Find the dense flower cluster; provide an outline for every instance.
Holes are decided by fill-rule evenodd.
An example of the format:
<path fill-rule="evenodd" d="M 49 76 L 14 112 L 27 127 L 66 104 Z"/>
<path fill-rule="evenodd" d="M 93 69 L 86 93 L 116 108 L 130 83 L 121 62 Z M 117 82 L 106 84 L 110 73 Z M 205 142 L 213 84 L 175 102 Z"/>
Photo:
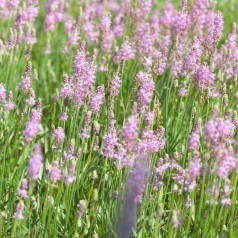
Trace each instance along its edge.
<path fill-rule="evenodd" d="M 26 141 L 26 142 L 30 142 L 35 138 L 38 133 L 40 129 L 41 113 L 41 108 L 36 108 L 38 109 L 32 109 L 29 119 L 26 124 L 25 126 L 25 130 L 23 131 L 23 135 Z"/>
<path fill-rule="evenodd" d="M 208 89 L 213 86 L 213 85 L 215 78 L 214 74 L 210 71 L 208 67 L 204 65 L 201 65 L 195 72 L 194 77 L 194 81 L 197 86 L 203 91 L 203 90 Z"/>
<path fill-rule="evenodd" d="M 72 237 L 157 237 L 231 237 L 235 236 L 236 219 L 238 212 L 236 207 L 238 178 L 237 136 L 238 118 L 238 52 L 236 23 L 227 22 L 216 8 L 221 9 L 221 3 L 210 0 L 182 0 L 180 7 L 167 0 L 162 10 L 157 8 L 161 5 L 152 0 L 89 0 L 85 1 L 47 0 L 0 0 L 1 37 L 0 42 L 0 68 L 1 72 L 0 95 L 0 173 L 1 177 L 0 196 L 0 234 L 5 237 L 55 237 L 59 236 Z M 113 223 L 119 222 L 118 231 L 112 228 Z M 229 6 L 231 10 L 236 4 L 234 0 Z M 213 223 L 216 229 L 210 229 Z"/>
<path fill-rule="evenodd" d="M 62 144 L 64 140 L 65 136 L 63 128 L 59 127 L 58 128 L 54 130 L 54 140 L 55 140 L 57 144 Z"/>
<path fill-rule="evenodd" d="M 0 84 L 0 103 L 2 103 L 5 98 L 6 92 L 6 90 L 3 84 Z"/>

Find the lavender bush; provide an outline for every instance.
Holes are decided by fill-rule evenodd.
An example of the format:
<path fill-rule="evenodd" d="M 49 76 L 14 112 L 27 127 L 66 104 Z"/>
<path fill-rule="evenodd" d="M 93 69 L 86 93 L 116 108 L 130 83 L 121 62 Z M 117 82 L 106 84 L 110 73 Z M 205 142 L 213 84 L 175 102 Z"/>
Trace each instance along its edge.
<path fill-rule="evenodd" d="M 123 237 L 238 237 L 237 207 L 238 195 L 238 105 L 238 51 L 236 27 L 238 2 L 234 0 L 185 0 L 181 1 L 131 0 L 0 0 L 0 213 L 0 237 Z"/>

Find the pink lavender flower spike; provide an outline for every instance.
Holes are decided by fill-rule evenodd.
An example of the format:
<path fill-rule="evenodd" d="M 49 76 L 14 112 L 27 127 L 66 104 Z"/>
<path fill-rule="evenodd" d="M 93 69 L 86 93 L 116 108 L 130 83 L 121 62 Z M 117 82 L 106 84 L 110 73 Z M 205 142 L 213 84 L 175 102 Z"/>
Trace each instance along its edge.
<path fill-rule="evenodd" d="M 7 1 L 7 7 L 10 9 L 16 9 L 17 8 L 19 4 L 19 0 L 11 0 Z"/>
<path fill-rule="evenodd" d="M 73 20 L 71 16 L 67 16 L 67 18 L 65 20 L 65 31 L 67 35 L 67 42 L 66 42 L 64 47 L 62 51 L 63 54 L 69 54 L 70 50 L 70 46 L 72 46 L 77 45 L 80 38 L 80 24 L 81 19 L 78 17 L 74 23 Z"/>
<path fill-rule="evenodd" d="M 63 128 L 59 127 L 58 128 L 54 130 L 54 134 L 53 134 L 55 142 L 59 145 L 61 145 L 63 143 L 65 136 Z"/>
<path fill-rule="evenodd" d="M 38 14 L 38 1 L 26 1 L 27 3 L 24 8 L 20 9 L 22 10 L 18 12 L 18 13 L 15 20 L 15 26 L 18 27 L 23 26 L 27 24 L 30 24 L 34 22 Z"/>
<path fill-rule="evenodd" d="M 138 136 L 138 126 L 139 122 L 138 117 L 137 115 L 134 115 L 129 118 L 128 118 L 127 122 L 123 128 L 122 129 L 121 133 L 123 137 L 128 148 L 131 149 L 135 146 L 136 141 L 135 141 Z"/>
<path fill-rule="evenodd" d="M 229 142 L 229 140 L 233 133 L 233 130 L 234 126 L 231 120 L 229 119 L 216 119 L 216 118 L 208 121 L 205 126 L 204 136 L 207 143 L 209 143 L 213 146 L 217 146 L 217 145 Z"/>
<path fill-rule="evenodd" d="M 40 172 L 42 168 L 42 164 L 43 158 L 41 153 L 41 149 L 39 144 L 36 144 L 34 148 L 32 156 L 29 161 L 28 171 L 28 175 L 30 179 L 34 181 L 38 179 L 39 177 Z"/>
<path fill-rule="evenodd" d="M 185 1 L 182 1 L 182 10 L 178 13 L 176 15 L 174 19 L 172 24 L 173 30 L 176 34 L 184 33 L 184 32 L 186 29 L 188 25 L 188 13 L 186 11 L 187 5 L 187 1 L 183 0 Z"/>
<path fill-rule="evenodd" d="M 202 51 L 201 44 L 199 38 L 200 37 L 196 37 L 194 38 L 189 51 L 187 53 L 185 59 L 183 63 L 183 68 L 182 66 L 183 71 L 188 72 L 186 71 L 191 72 L 197 68 L 200 58 Z"/>
<path fill-rule="evenodd" d="M 6 111 L 10 111 L 14 109 L 13 96 L 12 92 L 10 91 L 8 95 L 8 101 L 5 103 L 4 108 Z"/>
<path fill-rule="evenodd" d="M 107 156 L 112 159 L 115 157 L 115 153 L 116 149 L 117 148 L 119 144 L 119 140 L 115 127 L 115 121 L 114 116 L 111 116 L 110 124 L 108 132 L 106 134 L 103 139 L 104 143 L 104 145 L 102 153 L 105 156 Z"/>
<path fill-rule="evenodd" d="M 192 5 L 191 11 L 190 13 L 190 17 L 193 23 L 194 22 L 201 21 L 201 18 L 204 22 L 206 20 L 202 18 L 206 17 L 205 16 L 207 10 L 210 4 L 210 0 L 195 0 Z"/>
<path fill-rule="evenodd" d="M 24 136 L 26 142 L 30 142 L 35 138 L 38 133 L 40 128 L 39 129 L 41 118 L 41 108 L 37 108 L 39 109 L 32 109 L 30 116 L 26 124 L 25 123 L 25 128 L 23 132 L 23 136 Z"/>
<path fill-rule="evenodd" d="M 186 97 L 188 95 L 188 91 L 185 83 L 180 87 L 178 95 L 181 97 Z"/>
<path fill-rule="evenodd" d="M 114 34 L 115 37 L 119 37 L 123 35 L 124 27 L 123 15 L 122 14 L 118 14 L 120 15 L 117 15 L 114 21 L 114 25 L 112 30 Z"/>
<path fill-rule="evenodd" d="M 107 14 L 105 14 L 102 18 L 100 24 L 100 29 L 102 32 L 106 32 L 110 31 L 111 21 L 111 14 L 109 13 Z"/>
<path fill-rule="evenodd" d="M 226 206 L 231 206 L 232 203 L 230 198 L 229 198 L 231 191 L 232 193 L 231 185 L 231 181 L 228 179 L 226 179 L 225 184 L 223 190 L 223 192 L 222 197 L 220 201 L 221 205 Z"/>
<path fill-rule="evenodd" d="M 61 112 L 60 116 L 60 120 L 63 121 L 67 121 L 68 117 L 67 113 L 64 111 L 62 112 Z"/>
<path fill-rule="evenodd" d="M 186 208 L 190 208 L 192 206 L 192 202 L 190 197 L 188 197 L 186 203 Z"/>
<path fill-rule="evenodd" d="M 6 90 L 3 84 L 1 82 L 0 85 L 0 104 L 4 101 L 6 94 Z"/>
<path fill-rule="evenodd" d="M 64 1 L 56 0 L 51 1 L 47 0 L 46 3 L 46 14 L 45 25 L 45 29 L 48 33 L 49 32 L 53 31 L 55 24 L 63 20 L 63 16 L 65 5 Z"/>
<path fill-rule="evenodd" d="M 28 198 L 28 190 L 27 192 L 28 188 L 28 183 L 26 179 L 23 179 L 22 182 L 20 189 L 18 191 L 18 196 L 22 197 L 24 199 Z"/>
<path fill-rule="evenodd" d="M 136 38 L 138 45 L 138 49 L 141 55 L 143 56 L 147 54 L 151 49 L 153 45 L 153 40 L 154 40 L 150 30 L 150 25 L 144 21 L 140 21 L 141 17 L 139 16 L 137 17 L 140 18 L 136 21 L 138 21 L 136 32 Z"/>
<path fill-rule="evenodd" d="M 199 154 L 197 151 L 194 155 L 186 172 L 185 183 L 185 190 L 191 191 L 192 190 L 193 190 L 196 185 L 196 178 L 202 175 L 202 166 L 200 161 Z"/>
<path fill-rule="evenodd" d="M 149 127 L 153 126 L 154 117 L 154 113 L 150 111 L 146 113 L 144 117 L 146 123 L 146 127 L 151 128 Z"/>
<path fill-rule="evenodd" d="M 47 169 L 49 179 L 54 183 L 55 183 L 60 180 L 61 180 L 62 176 L 62 172 L 59 166 L 59 165 L 58 161 L 54 161 L 48 170 Z"/>
<path fill-rule="evenodd" d="M 203 65 L 202 65 L 195 71 L 194 78 L 194 82 L 198 87 L 201 91 L 203 91 L 212 87 L 214 83 L 215 79 L 215 76 L 208 67 L 209 66 Z"/>
<path fill-rule="evenodd" d="M 217 167 L 216 174 L 220 177 L 226 179 L 230 173 L 233 169 L 237 168 L 238 163 L 238 159 L 234 156 L 234 152 L 232 147 L 230 146 L 227 151 L 223 150 L 221 153 L 220 159 L 219 163 Z"/>
<path fill-rule="evenodd" d="M 74 103 L 79 105 L 80 106 L 82 105 L 84 101 L 91 91 L 92 88 L 94 84 L 95 80 L 96 66 L 95 68 L 94 62 L 88 62 L 86 55 L 85 42 L 82 42 L 78 51 L 75 57 L 73 65 L 75 78 L 76 78 L 76 82 L 74 84 L 74 95 L 73 99 Z"/>
<path fill-rule="evenodd" d="M 148 15 L 150 13 L 152 6 L 152 0 L 139 0 L 140 8 L 141 13 L 144 15 Z"/>
<path fill-rule="evenodd" d="M 86 138 L 89 139 L 90 137 L 90 133 L 91 129 L 90 122 L 92 114 L 92 111 L 88 111 L 86 114 L 86 116 L 84 122 L 84 126 L 81 134 L 80 134 L 82 138 Z"/>
<path fill-rule="evenodd" d="M 152 75 L 149 73 L 139 72 L 136 77 L 136 79 L 138 82 L 140 86 L 137 96 L 138 98 L 138 104 L 139 102 L 141 112 L 143 112 L 151 101 L 154 92 L 155 84 L 153 80 Z"/>
<path fill-rule="evenodd" d="M 30 77 L 29 76 L 25 76 L 27 77 L 22 78 L 22 82 L 20 83 L 19 88 L 21 91 L 24 91 L 29 89 L 31 85 Z"/>
<path fill-rule="evenodd" d="M 122 44 L 121 48 L 120 49 L 116 54 L 114 57 L 114 60 L 117 61 L 125 61 L 130 60 L 135 58 L 136 54 L 135 50 L 135 46 L 128 40 L 130 39 L 126 39 Z"/>
<path fill-rule="evenodd" d="M 233 23 L 232 28 L 232 30 L 228 37 L 227 41 L 226 42 L 227 49 L 231 50 L 235 50 L 237 43 L 236 45 L 237 38 L 236 25 L 237 24 Z"/>
<path fill-rule="evenodd" d="M 211 48 L 216 46 L 217 43 L 220 39 L 222 35 L 224 21 L 223 23 L 223 17 L 221 13 L 219 12 L 214 14 L 213 15 L 212 22 L 212 26 L 208 29 L 208 33 L 205 39 L 205 44 L 206 48 L 211 49 Z"/>
<path fill-rule="evenodd" d="M 136 217 L 136 204 L 141 203 L 143 195 L 144 190 L 146 185 L 146 181 L 148 172 L 148 163 L 145 161 L 138 161 L 129 176 L 127 184 L 127 188 L 124 200 L 125 201 L 121 219 L 118 232 L 118 237 L 121 238 L 127 238 L 131 237 L 132 232 L 135 225 Z"/>
<path fill-rule="evenodd" d="M 137 153 L 141 154 L 141 156 L 147 157 L 148 154 L 152 152 L 153 153 L 158 152 L 158 151 L 163 149 L 165 145 L 165 141 L 163 137 L 161 138 L 158 137 L 160 136 L 155 135 L 153 130 L 148 130 L 150 131 L 144 131 L 142 135 L 141 139 L 136 148 Z"/>
<path fill-rule="evenodd" d="M 113 76 L 112 81 L 111 79 L 110 91 L 111 96 L 115 97 L 118 96 L 121 85 L 121 80 L 119 76 L 118 75 L 114 75 L 116 76 Z"/>
<path fill-rule="evenodd" d="M 34 106 L 36 102 L 35 99 L 35 94 L 34 90 L 30 88 L 29 90 L 28 97 L 26 100 L 26 104 L 30 106 Z"/>
<path fill-rule="evenodd" d="M 164 8 L 163 13 L 160 19 L 161 23 L 168 28 L 171 28 L 173 23 L 174 18 L 176 14 L 176 11 L 173 5 L 170 0 L 167 0 Z"/>
<path fill-rule="evenodd" d="M 71 77 L 65 76 L 64 81 L 60 90 L 60 97 L 64 99 L 68 97 L 69 98 L 71 98 L 73 96 L 74 90 L 73 85 L 73 81 Z"/>
<path fill-rule="evenodd" d="M 13 216 L 15 219 L 23 220 L 25 218 L 23 212 L 24 214 L 25 207 L 24 203 L 21 201 L 16 205 Z"/>
<path fill-rule="evenodd" d="M 197 124 L 196 124 L 194 129 L 191 134 L 189 139 L 188 148 L 190 150 L 198 150 L 199 139 L 200 139 L 199 133 L 201 121 L 200 119 Z"/>
<path fill-rule="evenodd" d="M 93 113 L 96 113 L 94 114 L 98 115 L 101 107 L 104 101 L 105 92 L 104 91 L 104 85 L 100 86 L 98 86 L 95 93 L 92 98 L 89 104 Z"/>

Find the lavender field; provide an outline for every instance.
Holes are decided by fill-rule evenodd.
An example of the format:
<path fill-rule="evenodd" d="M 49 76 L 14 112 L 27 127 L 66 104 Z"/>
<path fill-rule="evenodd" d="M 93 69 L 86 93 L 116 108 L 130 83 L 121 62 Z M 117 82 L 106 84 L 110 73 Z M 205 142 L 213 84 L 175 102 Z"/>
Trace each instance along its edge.
<path fill-rule="evenodd" d="M 238 238 L 238 46 L 237 42 L 238 0 L 175 0 L 0 0 L 0 237 L 27 238 L 169 238 L 211 238 Z"/>

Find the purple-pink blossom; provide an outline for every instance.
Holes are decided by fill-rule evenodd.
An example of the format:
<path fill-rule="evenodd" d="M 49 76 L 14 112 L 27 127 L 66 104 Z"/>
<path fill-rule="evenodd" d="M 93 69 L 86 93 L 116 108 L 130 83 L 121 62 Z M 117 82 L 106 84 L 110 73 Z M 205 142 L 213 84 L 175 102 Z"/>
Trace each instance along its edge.
<path fill-rule="evenodd" d="M 114 60 L 117 61 L 125 61 L 130 60 L 135 58 L 136 54 L 135 50 L 135 46 L 128 40 L 130 39 L 126 39 L 122 44 L 120 50 L 118 51 L 114 57 Z"/>
<path fill-rule="evenodd" d="M 56 143 L 60 145 L 61 144 L 63 143 L 65 136 L 64 131 L 62 127 L 58 127 L 58 128 L 54 130 L 54 139 Z"/>
<path fill-rule="evenodd" d="M 28 175 L 31 180 L 37 180 L 39 177 L 40 172 L 42 168 L 42 164 L 43 158 L 41 153 L 41 149 L 39 144 L 36 144 L 33 151 L 32 156 L 29 161 L 28 170 Z"/>
<path fill-rule="evenodd" d="M 58 161 L 54 161 L 48 170 L 47 169 L 49 179 L 54 183 L 55 183 L 60 180 L 61 180 L 62 176 L 62 172 L 59 166 L 59 165 Z"/>
<path fill-rule="evenodd" d="M 203 91 L 212 87 L 214 83 L 215 79 L 215 76 L 208 67 L 209 66 L 203 65 L 202 65 L 195 71 L 194 76 L 194 83 L 198 86 L 201 91 Z"/>
<path fill-rule="evenodd" d="M 0 84 L 0 105 L 2 103 L 5 98 L 6 94 L 6 90 L 3 84 L 1 82 Z"/>
<path fill-rule="evenodd" d="M 41 110 L 40 108 L 38 109 L 32 109 L 30 116 L 26 124 L 25 123 L 25 128 L 23 132 L 23 136 L 24 136 L 26 142 L 30 142 L 35 138 L 38 133 L 40 129 L 41 114 Z"/>

